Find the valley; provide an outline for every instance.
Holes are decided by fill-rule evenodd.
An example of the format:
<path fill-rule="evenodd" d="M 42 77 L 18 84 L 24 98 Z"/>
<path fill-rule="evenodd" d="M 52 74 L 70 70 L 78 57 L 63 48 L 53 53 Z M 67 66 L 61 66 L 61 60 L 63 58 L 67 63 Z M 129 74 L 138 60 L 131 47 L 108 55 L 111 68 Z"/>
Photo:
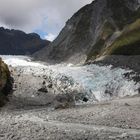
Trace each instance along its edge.
<path fill-rule="evenodd" d="M 20 0 L 15 0 L 11 3 L 6 0 L 6 3 L 0 1 L 1 6 L 0 11 L 0 26 L 0 140 L 140 140 L 140 0 L 92 0 L 62 1 L 61 3 L 57 1 L 46 1 L 30 0 L 26 1 Z M 58 29 L 61 32 L 58 34 Z"/>
<path fill-rule="evenodd" d="M 35 61 L 30 57 L 22 56 L 1 56 L 8 65 L 14 78 L 14 89 L 13 96 L 9 95 L 9 102 L 1 109 L 0 116 L 1 125 L 0 126 L 0 140 L 8 139 L 13 140 L 21 139 L 26 140 L 32 139 L 36 140 L 57 139 L 78 139 L 83 140 L 87 139 L 92 140 L 93 138 L 107 140 L 120 139 L 120 140 L 124 139 L 131 140 L 136 139 L 138 140 L 140 136 L 139 112 L 140 98 L 138 94 L 139 82 L 135 83 L 133 79 L 127 79 L 124 75 L 131 72 L 130 70 L 125 70 L 121 68 L 111 68 L 111 66 L 88 65 L 84 66 L 68 64 L 49 65 L 46 63 Z"/>

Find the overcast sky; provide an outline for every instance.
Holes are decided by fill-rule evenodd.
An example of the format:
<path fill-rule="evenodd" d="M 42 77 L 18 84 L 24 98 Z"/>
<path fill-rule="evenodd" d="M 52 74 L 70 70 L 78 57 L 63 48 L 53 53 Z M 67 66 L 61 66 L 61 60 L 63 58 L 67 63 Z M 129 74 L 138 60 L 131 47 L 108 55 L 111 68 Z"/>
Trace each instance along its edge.
<path fill-rule="evenodd" d="M 78 10 L 83 6 L 87 4 L 92 2 L 92 0 L 0 0 L 0 26 L 5 26 L 3 27 L 10 28 L 19 29 L 24 31 L 28 33 L 31 32 L 36 32 L 40 34 L 42 38 L 46 38 L 50 40 L 52 40 L 60 31 L 65 24 L 66 21 Z"/>

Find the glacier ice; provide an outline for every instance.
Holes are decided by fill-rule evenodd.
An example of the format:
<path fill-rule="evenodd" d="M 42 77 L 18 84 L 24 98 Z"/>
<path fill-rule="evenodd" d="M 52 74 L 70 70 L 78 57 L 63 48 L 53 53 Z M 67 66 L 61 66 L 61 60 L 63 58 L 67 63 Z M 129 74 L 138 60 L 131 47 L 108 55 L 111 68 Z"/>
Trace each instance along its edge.
<path fill-rule="evenodd" d="M 101 66 L 93 64 L 89 65 L 81 66 L 76 66 L 69 64 L 68 64 L 46 65 L 42 63 L 32 61 L 31 58 L 23 56 L 1 56 L 6 63 L 14 67 L 22 67 L 22 71 L 25 73 L 33 73 L 37 75 L 47 75 L 55 86 L 62 92 L 64 93 L 73 92 L 78 93 L 83 95 L 89 99 L 87 102 L 92 103 L 96 101 L 102 101 L 120 97 L 131 96 L 138 94 L 138 88 L 140 87 L 140 83 L 137 83 L 131 79 L 127 79 L 123 74 L 131 72 L 131 70 L 127 70 L 120 68 L 112 68 L 112 66 Z"/>

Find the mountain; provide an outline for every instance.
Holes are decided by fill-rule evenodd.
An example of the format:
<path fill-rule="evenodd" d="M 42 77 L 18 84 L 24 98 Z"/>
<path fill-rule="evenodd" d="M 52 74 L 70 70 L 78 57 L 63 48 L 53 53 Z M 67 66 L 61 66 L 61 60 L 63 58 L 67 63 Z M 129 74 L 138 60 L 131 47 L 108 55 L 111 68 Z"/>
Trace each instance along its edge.
<path fill-rule="evenodd" d="M 101 56 L 106 55 L 140 55 L 140 0 L 96 0 L 82 8 L 76 13 L 67 21 L 65 26 L 60 33 L 56 39 L 48 46 L 33 55 L 39 60 L 61 63 L 59 62 L 83 63 L 92 61 Z"/>
<path fill-rule="evenodd" d="M 32 54 L 46 46 L 48 46 L 48 45 L 50 42 L 46 40 L 42 40 L 39 35 L 38 35 L 34 33 L 27 34 L 21 31 L 17 30 L 13 30 L 5 29 L 2 27 L 0 29 L 0 54 L 3 55 L 19 55 Z"/>

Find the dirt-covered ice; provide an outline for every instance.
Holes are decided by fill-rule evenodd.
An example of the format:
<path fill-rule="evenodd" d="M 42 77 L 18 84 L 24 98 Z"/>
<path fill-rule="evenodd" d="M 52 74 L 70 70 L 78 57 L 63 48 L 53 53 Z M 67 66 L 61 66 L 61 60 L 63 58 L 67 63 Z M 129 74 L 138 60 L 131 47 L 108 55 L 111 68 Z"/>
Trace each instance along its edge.
<path fill-rule="evenodd" d="M 131 73 L 131 70 L 126 70 L 119 68 L 112 68 L 112 66 L 99 66 L 94 64 L 83 66 L 74 66 L 70 64 L 48 65 L 42 64 L 38 62 L 33 62 L 29 57 L 19 56 L 2 56 L 4 60 L 7 64 L 19 69 L 23 74 L 27 74 L 31 75 L 31 74 L 39 76 L 46 76 L 59 91 L 65 93 L 71 92 L 75 92 L 81 94 L 84 98 L 88 98 L 88 102 L 107 100 L 118 97 L 131 96 L 138 94 L 140 85 L 140 83 L 136 83 L 132 78 L 135 74 L 134 72 L 129 79 L 124 75 Z"/>

